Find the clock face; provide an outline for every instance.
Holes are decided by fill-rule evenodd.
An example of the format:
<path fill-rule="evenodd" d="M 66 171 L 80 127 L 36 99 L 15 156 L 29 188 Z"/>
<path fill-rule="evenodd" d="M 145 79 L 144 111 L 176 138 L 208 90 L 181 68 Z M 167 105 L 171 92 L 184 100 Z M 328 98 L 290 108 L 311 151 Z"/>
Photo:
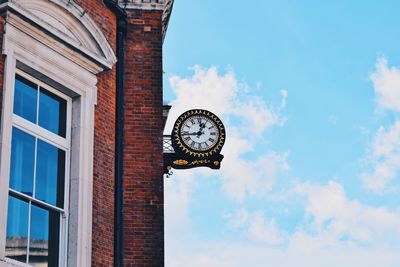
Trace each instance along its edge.
<path fill-rule="evenodd" d="M 223 125 L 219 118 L 211 112 L 204 110 L 191 110 L 186 112 L 179 117 L 176 122 L 172 134 L 172 138 L 175 149 L 177 149 L 192 156 L 199 157 L 209 156 L 220 151 L 225 140 L 225 130 Z"/>
<path fill-rule="evenodd" d="M 186 145 L 194 150 L 201 151 L 206 151 L 215 146 L 218 142 L 219 132 L 218 127 L 215 122 L 211 120 L 207 117 L 203 115 L 197 115 L 195 116 L 189 117 L 185 120 L 184 120 L 180 129 L 180 133 L 182 140 Z"/>

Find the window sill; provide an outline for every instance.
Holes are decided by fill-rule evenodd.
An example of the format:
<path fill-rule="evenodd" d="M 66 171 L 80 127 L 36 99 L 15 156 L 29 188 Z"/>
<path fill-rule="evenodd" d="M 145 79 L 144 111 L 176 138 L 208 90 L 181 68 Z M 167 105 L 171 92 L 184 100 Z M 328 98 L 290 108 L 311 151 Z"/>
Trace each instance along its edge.
<path fill-rule="evenodd" d="M 12 260 L 6 258 L 4 259 L 0 259 L 0 267 L 30 267 L 30 265 L 24 264 L 25 263 L 15 262 Z"/>

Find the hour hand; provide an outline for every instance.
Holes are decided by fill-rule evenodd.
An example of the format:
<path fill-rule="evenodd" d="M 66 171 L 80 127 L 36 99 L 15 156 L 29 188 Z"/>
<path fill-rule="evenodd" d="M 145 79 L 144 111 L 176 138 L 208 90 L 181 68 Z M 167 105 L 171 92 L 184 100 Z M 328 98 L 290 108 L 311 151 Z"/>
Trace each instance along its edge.
<path fill-rule="evenodd" d="M 195 132 L 191 133 L 184 133 L 180 134 L 183 136 L 187 136 L 190 135 L 188 136 L 193 135 L 198 135 L 198 132 Z"/>

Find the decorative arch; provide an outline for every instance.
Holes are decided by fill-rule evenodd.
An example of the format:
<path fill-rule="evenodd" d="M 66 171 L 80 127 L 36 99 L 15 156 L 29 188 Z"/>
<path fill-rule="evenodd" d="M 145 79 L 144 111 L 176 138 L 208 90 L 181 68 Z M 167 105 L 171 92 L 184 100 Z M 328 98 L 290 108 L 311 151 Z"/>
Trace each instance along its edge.
<path fill-rule="evenodd" d="M 63 239 L 63 252 L 60 256 L 61 267 L 78 266 L 82 267 L 91 266 L 92 222 L 92 204 L 93 168 L 95 108 L 97 101 L 97 74 L 104 70 L 112 68 L 116 61 L 115 53 L 101 30 L 86 12 L 72 0 L 0 0 L 0 15 L 3 19 L 3 33 L 2 53 L 5 57 L 3 81 L 2 108 L 0 122 L 0 143 L 5 145 L 0 146 L 0 203 L 7 203 L 9 175 L 12 136 L 13 100 L 16 71 L 21 71 L 50 86 L 58 92 L 71 98 L 72 121 L 71 126 L 71 163 L 69 178 L 70 185 L 68 225 L 64 226 L 63 232 L 68 237 Z M 0 266 L 16 266 L 8 263 L 5 254 L 6 231 L 7 205 L 0 206 Z"/>
<path fill-rule="evenodd" d="M 112 48 L 101 30 L 85 10 L 72 0 L 9 0 L 8 7 L 21 15 L 23 19 L 35 24 L 58 41 L 100 66 L 103 69 L 111 69 L 113 64 L 117 61 L 116 57 Z"/>

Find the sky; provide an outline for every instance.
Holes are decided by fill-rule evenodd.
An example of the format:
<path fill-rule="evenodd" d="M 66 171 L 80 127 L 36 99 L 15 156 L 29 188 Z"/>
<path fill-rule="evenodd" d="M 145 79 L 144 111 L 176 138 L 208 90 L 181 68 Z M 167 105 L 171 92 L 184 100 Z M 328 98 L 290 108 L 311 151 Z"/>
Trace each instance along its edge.
<path fill-rule="evenodd" d="M 400 1 L 346 0 L 325 1 L 309 0 L 260 0 L 248 1 L 176 0 L 164 45 L 164 103 L 173 105 L 165 129 L 165 134 L 170 134 L 174 122 L 181 113 L 192 108 L 208 109 L 219 116 L 225 124 L 227 136 L 222 153 L 225 157 L 219 170 L 200 168 L 188 170 L 175 170 L 173 175 L 165 180 L 165 237 L 166 267 L 265 267 L 290 267 L 294 266 L 321 267 L 400 267 L 400 28 Z"/>

